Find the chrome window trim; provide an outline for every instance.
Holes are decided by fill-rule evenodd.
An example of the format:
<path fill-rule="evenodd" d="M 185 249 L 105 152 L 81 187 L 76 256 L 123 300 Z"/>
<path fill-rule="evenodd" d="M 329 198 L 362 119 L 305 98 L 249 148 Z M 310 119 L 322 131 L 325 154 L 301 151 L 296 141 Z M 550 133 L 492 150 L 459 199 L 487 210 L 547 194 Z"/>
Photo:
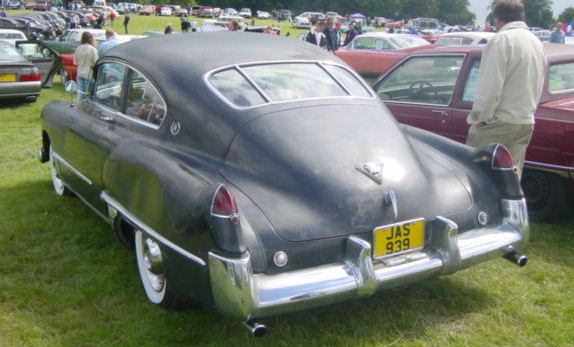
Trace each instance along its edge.
<path fill-rule="evenodd" d="M 100 196 L 104 202 L 111 206 L 119 212 L 123 216 L 136 225 L 136 226 L 155 239 L 179 254 L 199 264 L 199 265 L 206 266 L 206 262 L 199 257 L 185 250 L 179 246 L 175 244 L 163 236 L 147 225 L 131 213 L 105 191 L 103 191 Z"/>
<path fill-rule="evenodd" d="M 54 151 L 52 151 L 53 158 L 59 162 L 63 165 L 70 171 L 77 176 L 83 181 L 89 185 L 93 184 L 91 180 L 84 175 L 78 170 L 70 164 L 57 153 Z"/>
<path fill-rule="evenodd" d="M 319 67 L 333 79 L 336 83 L 347 95 L 348 96 L 353 96 L 352 94 L 344 84 L 333 74 L 329 71 L 328 70 L 324 64 L 320 62 L 318 62 Z"/>
<path fill-rule="evenodd" d="M 428 103 L 408 102 L 403 101 L 387 100 L 383 100 L 381 99 L 382 102 L 386 104 L 387 102 L 392 103 L 403 104 L 407 105 L 422 106 L 441 107 L 448 107 L 450 106 L 450 102 L 449 104 L 436 104 Z"/>
<path fill-rule="evenodd" d="M 239 73 L 241 75 L 246 79 L 250 85 L 256 89 L 256 90 L 262 97 L 265 101 L 265 103 L 267 103 L 271 102 L 271 100 L 265 91 L 263 91 L 259 85 L 238 65 L 235 65 L 235 68 Z"/>
<path fill-rule="evenodd" d="M 314 60 L 278 60 L 274 61 L 257 61 L 246 63 L 227 65 L 210 70 L 203 75 L 204 84 L 217 96 L 226 104 L 232 108 L 238 110 L 247 110 L 264 106 L 312 100 L 347 99 L 361 99 L 372 100 L 377 98 L 377 95 L 369 85 L 364 82 L 364 80 L 353 71 L 344 65 L 332 61 Z M 279 64 L 291 64 L 289 63 L 300 64 L 312 64 L 319 65 L 324 64 L 337 66 L 344 69 L 354 76 L 370 95 L 369 97 L 349 95 L 345 96 L 322 97 L 306 98 L 289 100 L 277 101 L 271 101 L 257 105 L 247 106 L 238 106 L 231 102 L 210 83 L 209 79 L 212 75 L 225 70 L 234 69 L 251 66 Z M 251 83 L 249 79 L 247 81 Z"/>
<path fill-rule="evenodd" d="M 106 59 L 98 64 L 98 72 L 101 65 L 108 63 L 114 63 L 123 65 L 130 70 L 138 73 L 151 85 L 154 90 L 158 95 L 164 107 L 164 112 L 162 120 L 160 124 L 158 125 L 141 120 L 137 118 L 124 113 L 120 111 L 114 110 L 96 101 L 95 98 L 96 89 L 97 85 L 94 86 L 94 96 L 90 99 L 98 105 L 125 119 L 140 125 L 142 125 L 155 130 L 159 130 L 163 124 L 166 118 L 168 110 L 167 104 L 163 96 L 152 82 L 139 70 L 124 62 L 113 59 Z M 127 93 L 127 90 L 122 91 Z M 127 102 L 127 95 L 125 99 Z M 129 90 L 130 85 L 128 85 Z"/>

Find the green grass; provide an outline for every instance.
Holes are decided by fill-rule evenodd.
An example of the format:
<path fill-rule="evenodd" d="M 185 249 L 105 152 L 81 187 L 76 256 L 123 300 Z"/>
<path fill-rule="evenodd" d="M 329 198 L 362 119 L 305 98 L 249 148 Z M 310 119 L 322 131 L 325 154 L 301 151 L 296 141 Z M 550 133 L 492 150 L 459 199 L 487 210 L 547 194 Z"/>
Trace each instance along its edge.
<path fill-rule="evenodd" d="M 223 318 L 213 310 L 195 309 L 179 312 L 165 311 L 146 302 L 133 255 L 116 242 L 108 226 L 78 199 L 57 197 L 52 191 L 48 168 L 37 161 L 36 152 L 40 145 L 39 115 L 42 107 L 52 99 L 68 99 L 58 82 L 53 89 L 44 89 L 36 104 L 0 104 L 0 346 L 256 346 L 573 346 L 574 340 L 574 222 L 557 225 L 533 225 L 531 242 L 525 251 L 531 259 L 525 268 L 519 268 L 502 259 L 491 261 L 447 277 L 430 280 L 398 290 L 379 293 L 373 297 L 263 320 L 271 331 L 265 339 L 253 339 L 241 325 Z"/>

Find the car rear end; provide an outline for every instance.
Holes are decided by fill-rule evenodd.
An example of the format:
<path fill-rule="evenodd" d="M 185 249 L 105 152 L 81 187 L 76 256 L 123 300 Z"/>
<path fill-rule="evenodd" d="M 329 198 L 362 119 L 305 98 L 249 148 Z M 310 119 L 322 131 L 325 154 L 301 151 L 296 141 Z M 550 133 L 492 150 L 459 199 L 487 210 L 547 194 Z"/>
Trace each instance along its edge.
<path fill-rule="evenodd" d="M 41 76 L 39 71 L 33 64 L 28 62 L 18 53 L 14 47 L 6 43 L 0 43 L 0 99 L 22 99 L 30 101 L 34 101 L 39 96 L 41 89 Z"/>

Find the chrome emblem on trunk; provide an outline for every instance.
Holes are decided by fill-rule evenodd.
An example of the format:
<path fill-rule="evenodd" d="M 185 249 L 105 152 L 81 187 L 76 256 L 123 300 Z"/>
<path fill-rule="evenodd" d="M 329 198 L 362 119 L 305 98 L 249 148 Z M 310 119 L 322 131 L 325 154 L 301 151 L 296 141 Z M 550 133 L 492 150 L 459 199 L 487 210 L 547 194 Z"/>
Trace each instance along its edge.
<path fill-rule="evenodd" d="M 368 162 L 364 164 L 356 167 L 356 169 L 370 178 L 378 184 L 382 184 L 382 164 L 380 164 L 373 162 Z"/>
<path fill-rule="evenodd" d="M 384 202 L 386 207 L 392 207 L 392 208 L 394 215 L 395 220 L 399 219 L 398 218 L 398 209 L 396 196 L 395 192 L 391 190 L 391 191 L 385 193 Z"/>

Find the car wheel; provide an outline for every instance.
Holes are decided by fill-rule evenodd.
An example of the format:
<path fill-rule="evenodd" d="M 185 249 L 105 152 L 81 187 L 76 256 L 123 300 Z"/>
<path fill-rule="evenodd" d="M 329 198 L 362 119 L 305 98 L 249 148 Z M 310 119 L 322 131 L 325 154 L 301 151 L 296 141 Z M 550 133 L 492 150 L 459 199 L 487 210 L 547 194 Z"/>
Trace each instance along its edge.
<path fill-rule="evenodd" d="M 135 230 L 135 248 L 137 263 L 141 281 L 148 301 L 167 309 L 178 309 L 182 307 L 181 303 L 169 290 L 167 277 L 165 271 L 165 256 L 160 245 L 157 241 L 150 237 L 140 230 Z"/>
<path fill-rule="evenodd" d="M 568 216 L 571 209 L 570 197 L 568 190 L 563 181 L 558 175 L 551 173 L 538 170 L 525 170 L 521 182 L 522 187 L 526 196 L 530 220 L 537 222 L 553 222 L 561 220 Z"/>
<path fill-rule="evenodd" d="M 51 178 L 54 190 L 57 195 L 62 196 L 74 196 L 74 193 L 68 188 L 60 177 L 55 162 L 53 158 L 53 153 L 52 148 L 50 145 L 49 154 L 49 162 Z"/>

